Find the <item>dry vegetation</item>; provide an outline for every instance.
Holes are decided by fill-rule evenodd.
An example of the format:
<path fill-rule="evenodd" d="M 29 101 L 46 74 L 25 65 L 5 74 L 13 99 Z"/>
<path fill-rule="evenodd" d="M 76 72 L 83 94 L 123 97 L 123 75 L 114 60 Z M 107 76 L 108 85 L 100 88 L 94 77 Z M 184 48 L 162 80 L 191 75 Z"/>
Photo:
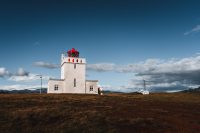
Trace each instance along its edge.
<path fill-rule="evenodd" d="M 113 94 L 101 96 L 91 95 L 83 95 L 61 94 L 57 95 L 49 94 L 0 94 L 0 132 L 4 133 L 9 132 L 25 132 L 29 133 L 33 132 L 37 133 L 46 132 L 86 132 L 138 132 L 149 132 L 153 133 L 160 132 L 183 132 L 200 133 L 200 95 L 187 93 L 167 94 L 153 94 L 145 96 L 137 94 Z"/>

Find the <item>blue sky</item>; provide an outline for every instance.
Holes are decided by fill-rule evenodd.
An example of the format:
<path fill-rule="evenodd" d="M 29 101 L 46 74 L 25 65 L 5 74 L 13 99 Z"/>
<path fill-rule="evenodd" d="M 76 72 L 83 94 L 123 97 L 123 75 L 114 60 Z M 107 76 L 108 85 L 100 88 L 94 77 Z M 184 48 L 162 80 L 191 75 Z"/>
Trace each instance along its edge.
<path fill-rule="evenodd" d="M 35 75 L 40 74 L 44 75 L 44 86 L 47 85 L 48 77 L 60 78 L 60 69 L 56 67 L 51 69 L 47 66 L 55 66 L 60 63 L 60 54 L 74 47 L 79 50 L 81 57 L 87 58 L 87 79 L 98 79 L 100 85 L 107 89 L 126 91 L 134 91 L 141 87 L 141 81 L 144 79 L 149 81 L 149 88 L 152 90 L 167 91 L 183 89 L 187 87 L 198 86 L 200 77 L 193 74 L 200 73 L 199 63 L 200 35 L 200 2 L 197 0 L 134 0 L 70 0 L 31 0 L 27 1 L 23 0 L 1 0 L 0 3 L 0 63 L 0 87 L 4 89 L 15 89 L 37 87 L 39 86 L 39 78 Z"/>

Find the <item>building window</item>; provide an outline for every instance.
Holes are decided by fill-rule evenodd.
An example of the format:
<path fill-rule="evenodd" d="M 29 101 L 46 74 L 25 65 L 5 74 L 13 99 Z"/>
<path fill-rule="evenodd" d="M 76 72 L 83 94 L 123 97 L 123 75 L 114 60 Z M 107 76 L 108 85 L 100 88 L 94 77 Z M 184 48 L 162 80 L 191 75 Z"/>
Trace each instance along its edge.
<path fill-rule="evenodd" d="M 56 85 L 58 84 L 54 85 L 54 90 L 57 91 L 58 89 L 58 85 Z"/>
<path fill-rule="evenodd" d="M 90 91 L 93 91 L 93 86 L 90 86 Z"/>
<path fill-rule="evenodd" d="M 76 69 L 76 64 L 74 64 L 74 69 Z"/>
<path fill-rule="evenodd" d="M 78 59 L 76 61 L 78 64 Z"/>
<path fill-rule="evenodd" d="M 76 87 L 76 78 L 74 78 L 74 87 Z"/>

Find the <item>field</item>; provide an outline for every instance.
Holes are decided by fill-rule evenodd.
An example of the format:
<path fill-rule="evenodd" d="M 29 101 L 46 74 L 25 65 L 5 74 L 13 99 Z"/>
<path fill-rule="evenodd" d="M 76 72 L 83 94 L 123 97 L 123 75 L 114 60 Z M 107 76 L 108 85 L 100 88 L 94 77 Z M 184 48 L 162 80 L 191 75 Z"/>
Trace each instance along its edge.
<path fill-rule="evenodd" d="M 0 132 L 4 133 L 11 132 L 25 132 L 29 133 L 34 132 L 36 133 L 49 132 L 79 132 L 103 132 L 101 133 L 110 132 L 120 132 L 124 133 L 129 132 L 149 132 L 153 133 L 160 132 L 175 132 L 186 133 L 188 132 L 195 133 L 200 133 L 200 94 L 184 93 L 175 93 L 171 94 L 163 93 L 156 93 L 148 95 L 132 94 L 110 94 L 102 96 L 92 95 L 83 95 L 61 94 L 54 95 L 52 94 L 0 94 Z"/>

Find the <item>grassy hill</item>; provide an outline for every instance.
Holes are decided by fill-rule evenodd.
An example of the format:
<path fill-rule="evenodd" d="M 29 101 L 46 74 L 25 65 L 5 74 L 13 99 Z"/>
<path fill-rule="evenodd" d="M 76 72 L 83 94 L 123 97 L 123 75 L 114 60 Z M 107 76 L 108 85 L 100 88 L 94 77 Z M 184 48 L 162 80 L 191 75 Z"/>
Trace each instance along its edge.
<path fill-rule="evenodd" d="M 101 133 L 110 132 L 149 132 L 153 133 L 160 132 L 185 132 L 200 133 L 200 95 L 192 93 L 177 93 L 171 94 L 163 93 L 155 94 L 146 95 L 136 94 L 110 94 L 102 96 L 94 95 L 83 95 L 61 94 L 9 94 L 0 94 L 0 132 L 4 133 L 11 132 L 25 132 L 29 133 L 48 132 L 79 132 L 103 132 Z"/>

